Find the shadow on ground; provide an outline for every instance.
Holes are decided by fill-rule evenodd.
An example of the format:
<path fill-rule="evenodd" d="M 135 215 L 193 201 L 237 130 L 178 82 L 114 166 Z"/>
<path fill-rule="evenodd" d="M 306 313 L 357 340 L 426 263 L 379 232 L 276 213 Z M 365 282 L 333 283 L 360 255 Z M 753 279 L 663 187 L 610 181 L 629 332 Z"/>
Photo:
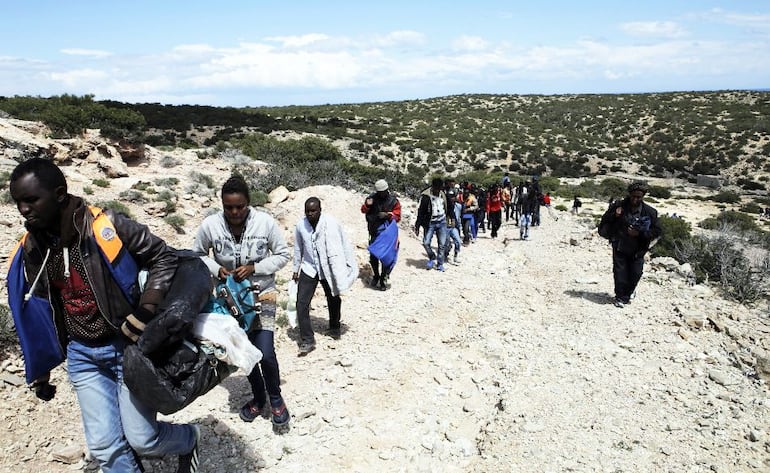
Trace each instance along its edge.
<path fill-rule="evenodd" d="M 594 303 L 604 305 L 613 303 L 613 300 L 611 294 L 604 292 L 581 291 L 579 290 L 567 290 L 563 293 L 571 297 L 584 299 Z"/>

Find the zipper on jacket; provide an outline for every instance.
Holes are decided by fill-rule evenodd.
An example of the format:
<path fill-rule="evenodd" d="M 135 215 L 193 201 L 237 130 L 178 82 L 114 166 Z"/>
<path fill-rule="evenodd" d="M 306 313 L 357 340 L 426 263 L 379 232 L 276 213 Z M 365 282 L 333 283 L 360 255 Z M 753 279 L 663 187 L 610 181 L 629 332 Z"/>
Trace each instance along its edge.
<path fill-rule="evenodd" d="M 97 293 L 94 289 L 93 279 L 88 270 L 88 266 L 86 263 L 85 256 L 81 250 L 83 239 L 83 231 L 76 225 L 74 212 L 73 215 L 73 226 L 78 234 L 77 249 L 76 251 L 79 253 L 83 267 L 83 271 L 85 272 L 87 280 L 100 314 L 110 327 L 119 332 L 120 328 L 112 323 L 107 316 L 100 303 Z M 83 225 L 88 224 L 88 210 L 86 207 L 86 213 L 83 220 Z M 100 259 L 99 264 L 104 264 Z M 93 224 L 91 222 L 91 228 L 93 228 Z M 91 256 L 89 252 L 87 256 Z M 109 271 L 106 267 L 105 269 Z"/>

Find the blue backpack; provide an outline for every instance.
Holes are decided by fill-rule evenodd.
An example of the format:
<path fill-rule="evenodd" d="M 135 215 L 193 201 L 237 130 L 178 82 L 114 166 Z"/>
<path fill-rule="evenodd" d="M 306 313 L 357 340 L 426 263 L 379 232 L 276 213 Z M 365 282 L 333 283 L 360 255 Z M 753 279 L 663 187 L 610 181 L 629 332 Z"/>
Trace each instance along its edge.
<path fill-rule="evenodd" d="M 261 286 L 246 279 L 237 283 L 231 274 L 226 279 L 215 287 L 215 295 L 204 308 L 202 312 L 228 314 L 234 317 L 245 332 L 249 333 L 261 328 L 260 316 L 261 312 L 261 304 L 258 299 Z"/>

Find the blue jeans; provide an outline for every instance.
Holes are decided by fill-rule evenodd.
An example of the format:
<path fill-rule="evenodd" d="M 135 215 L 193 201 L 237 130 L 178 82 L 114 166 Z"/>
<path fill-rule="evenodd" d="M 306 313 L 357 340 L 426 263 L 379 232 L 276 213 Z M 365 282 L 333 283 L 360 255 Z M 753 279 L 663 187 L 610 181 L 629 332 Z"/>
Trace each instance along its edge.
<path fill-rule="evenodd" d="M 126 343 L 122 337 L 117 337 L 109 344 L 102 346 L 91 346 L 71 340 L 67 348 L 67 370 L 79 402 L 86 441 L 90 452 L 98 461 L 103 472 L 108 473 L 140 472 L 135 454 L 148 456 L 181 455 L 190 452 L 195 444 L 194 428 L 190 425 L 180 425 L 157 421 L 157 412 L 134 397 L 123 382 L 123 349 Z"/>
<path fill-rule="evenodd" d="M 278 403 L 281 399 L 280 375 L 278 362 L 274 346 L 274 330 L 260 329 L 249 334 L 248 337 L 252 344 L 262 352 L 262 359 L 253 369 L 247 377 L 251 387 L 254 400 L 258 406 L 263 406 L 267 402 L 265 391 L 270 396 L 271 404 Z M 275 317 L 276 308 L 274 303 L 262 302 L 262 317 Z"/>
<path fill-rule="evenodd" d="M 442 265 L 444 262 L 444 257 L 447 235 L 446 219 L 445 218 L 435 222 L 430 222 L 426 228 L 423 240 L 423 245 L 430 261 L 437 259 L 438 265 Z M 434 233 L 437 235 L 438 241 L 438 255 L 430 248 Z"/>
<path fill-rule="evenodd" d="M 462 244 L 458 227 L 453 227 L 451 228 L 447 228 L 448 235 L 444 252 L 445 260 L 448 258 L 450 251 L 454 244 L 454 256 L 457 256 L 459 254 Z"/>

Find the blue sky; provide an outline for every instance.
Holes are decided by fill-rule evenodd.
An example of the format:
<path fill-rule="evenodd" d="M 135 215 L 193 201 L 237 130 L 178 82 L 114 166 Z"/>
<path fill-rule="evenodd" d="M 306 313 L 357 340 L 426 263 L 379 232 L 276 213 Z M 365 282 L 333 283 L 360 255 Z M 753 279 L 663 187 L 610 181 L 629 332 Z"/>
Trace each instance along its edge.
<path fill-rule="evenodd" d="M 770 1 L 647 0 L 643 2 L 551 0 L 529 1 L 327 1 L 71 0 L 4 0 L 0 34 L 0 96 L 26 95 L 93 94 L 97 100 L 226 106 L 299 105 L 418 99 L 465 93 L 546 94 L 647 92 L 770 88 Z"/>

